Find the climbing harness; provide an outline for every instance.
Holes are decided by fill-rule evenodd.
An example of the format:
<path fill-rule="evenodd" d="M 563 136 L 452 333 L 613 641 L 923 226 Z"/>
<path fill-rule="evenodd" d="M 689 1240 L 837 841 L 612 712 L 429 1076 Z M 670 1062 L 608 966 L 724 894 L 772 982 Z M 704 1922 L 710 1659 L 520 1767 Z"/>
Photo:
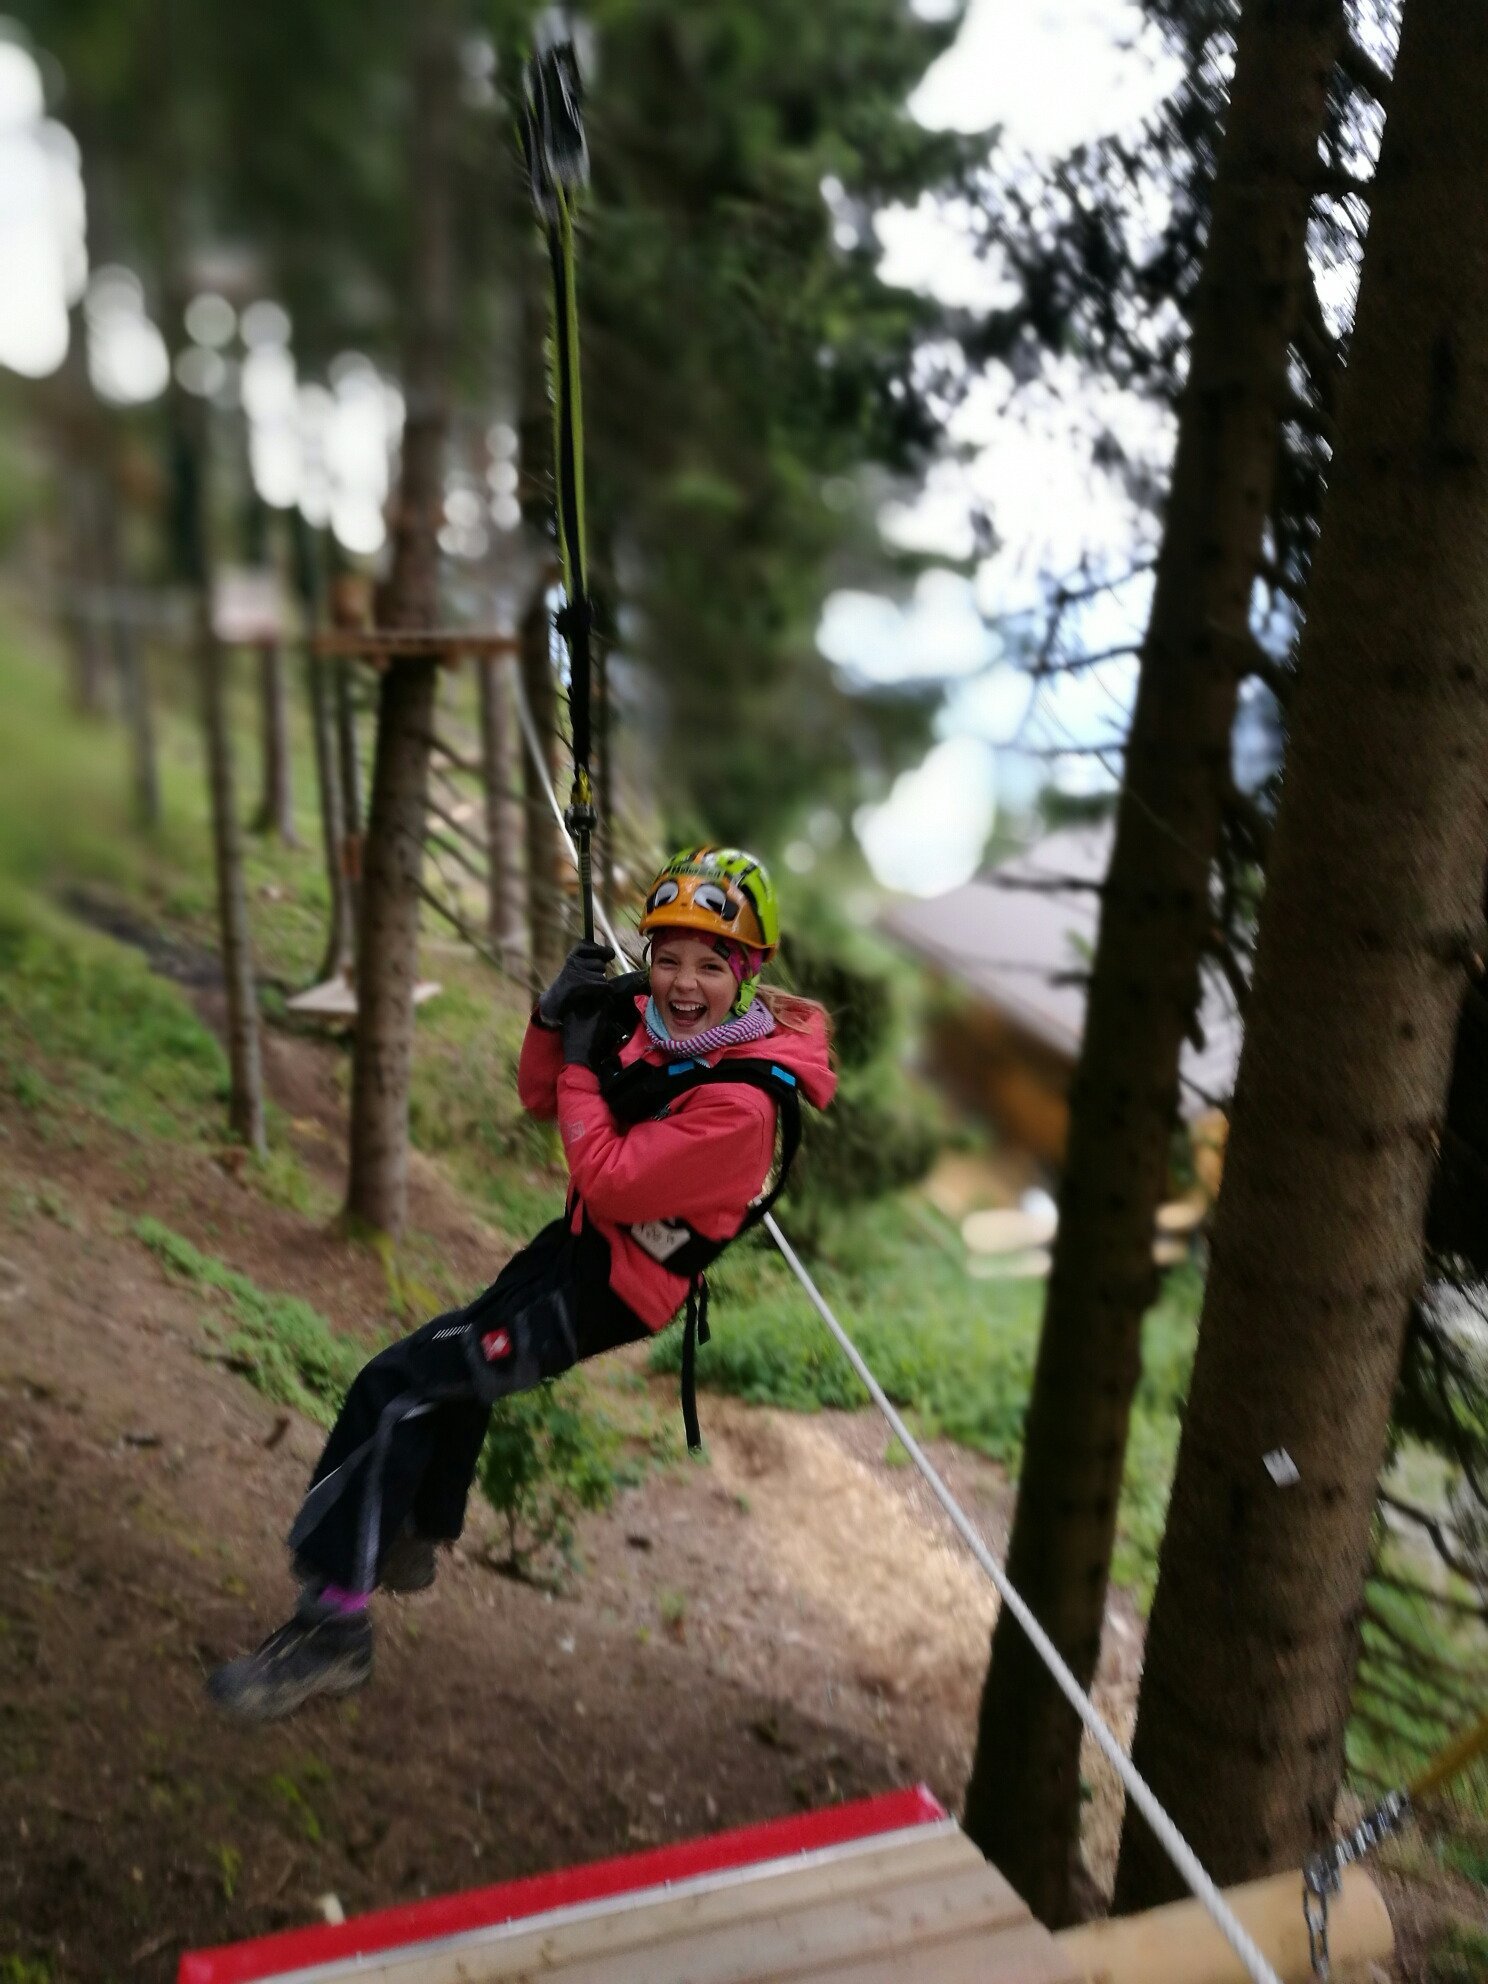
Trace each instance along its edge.
<path fill-rule="evenodd" d="M 681 1400 L 688 1451 L 697 1453 L 702 1445 L 696 1398 L 696 1351 L 710 1340 L 708 1270 L 722 1253 L 768 1217 L 784 1186 L 801 1143 L 800 1093 L 796 1075 L 777 1064 L 760 1059 L 721 1062 L 711 1068 L 703 1061 L 681 1061 L 662 1066 L 639 1060 L 622 1069 L 616 1053 L 598 1067 L 601 1094 L 617 1120 L 628 1125 L 664 1116 L 678 1096 L 704 1086 L 749 1085 L 769 1094 L 776 1103 L 782 1148 L 773 1184 L 750 1205 L 734 1234 L 720 1240 L 698 1233 L 684 1220 L 654 1220 L 626 1228 L 634 1240 L 668 1270 L 689 1280 L 681 1371 Z M 640 1021 L 632 1000 L 632 1015 Z"/>
<path fill-rule="evenodd" d="M 1421 1800 L 1440 1788 L 1488 1749 L 1488 1716 L 1488 1712 L 1452 1739 L 1405 1787 L 1392 1790 L 1341 1837 L 1311 1857 L 1303 1869 L 1303 1909 L 1313 1973 L 1322 1981 L 1330 1976 L 1329 1905 L 1340 1890 L 1344 1868 L 1359 1861 L 1404 1827 Z"/>
<path fill-rule="evenodd" d="M 532 200 L 547 245 L 552 291 L 552 316 L 549 352 L 553 414 L 555 513 L 565 603 L 555 620 L 569 652 L 573 782 L 564 821 L 577 853 L 585 941 L 595 934 L 590 842 L 598 821 L 591 770 L 591 635 L 594 609 L 588 593 L 584 525 L 583 433 L 573 222 L 578 197 L 589 176 L 589 160 L 581 113 L 582 87 L 574 44 L 566 40 L 539 52 L 524 67 L 520 126 Z"/>

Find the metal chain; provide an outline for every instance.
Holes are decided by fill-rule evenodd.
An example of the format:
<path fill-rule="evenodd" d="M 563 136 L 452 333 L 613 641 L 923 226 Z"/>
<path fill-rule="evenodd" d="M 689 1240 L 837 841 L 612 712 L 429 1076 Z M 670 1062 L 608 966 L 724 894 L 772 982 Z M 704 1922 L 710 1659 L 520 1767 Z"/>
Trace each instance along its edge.
<path fill-rule="evenodd" d="M 1402 1827 L 1412 1810 L 1410 1792 L 1396 1789 L 1365 1814 L 1350 1832 L 1310 1858 L 1303 1871 L 1303 1910 L 1308 1936 L 1310 1961 L 1315 1976 L 1325 1984 L 1330 1972 L 1328 1917 L 1330 1899 L 1340 1891 L 1344 1867 L 1356 1863 Z"/>
<path fill-rule="evenodd" d="M 1328 1928 L 1329 1901 L 1333 1888 L 1327 1885 L 1313 1886 L 1310 1872 L 1304 1876 L 1303 1911 L 1307 1930 L 1310 1962 L 1313 1973 L 1323 1984 L 1327 1984 L 1331 1969 Z M 1333 1887 L 1338 1885 L 1336 1869 L 1333 1878 Z"/>

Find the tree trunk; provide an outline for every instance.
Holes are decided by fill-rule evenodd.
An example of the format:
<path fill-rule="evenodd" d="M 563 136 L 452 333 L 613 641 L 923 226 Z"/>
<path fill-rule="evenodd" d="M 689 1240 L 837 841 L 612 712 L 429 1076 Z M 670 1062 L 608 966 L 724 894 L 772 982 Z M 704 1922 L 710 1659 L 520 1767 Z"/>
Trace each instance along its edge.
<path fill-rule="evenodd" d="M 128 591 L 120 521 L 123 499 L 119 462 L 120 439 L 109 425 L 100 422 L 98 479 L 102 500 L 96 537 L 97 575 L 109 599 L 96 623 L 99 633 L 110 642 L 120 708 L 129 736 L 131 760 L 132 810 L 139 825 L 150 831 L 160 824 L 161 806 L 157 749 L 147 667 Z"/>
<path fill-rule="evenodd" d="M 496 953 L 508 970 L 518 970 L 525 957 L 525 891 L 522 867 L 522 807 L 512 798 L 517 786 L 520 739 L 515 735 L 509 677 L 510 663 L 506 657 L 490 656 L 478 662 L 482 759 L 485 793 L 485 824 L 489 869 L 487 929 Z"/>
<path fill-rule="evenodd" d="M 1306 631 L 1205 1307 L 1147 1650 L 1135 1757 L 1217 1880 L 1228 1884 L 1296 1863 L 1330 1831 L 1340 1776 L 1376 1489 L 1411 1297 L 1421 1276 L 1423 1212 L 1443 1110 L 1465 960 L 1480 944 L 1488 821 L 1488 611 L 1482 546 L 1488 541 L 1488 120 L 1488 13 L 1452 0 L 1409 0 L 1404 22 Z M 1128 1828 L 1117 1889 L 1121 1906 L 1144 1906 L 1175 1891 L 1142 1826 Z M 1294 1486 L 1274 1486 L 1263 1458 L 1283 1449 L 1297 1468 Z"/>
<path fill-rule="evenodd" d="M 319 975 L 322 982 L 338 975 L 353 976 L 356 955 L 355 899 L 346 856 L 347 835 L 342 807 L 342 794 L 330 689 L 327 679 L 328 663 L 308 653 L 305 662 L 307 694 L 311 718 L 330 909 L 327 945 Z"/>
<path fill-rule="evenodd" d="M 288 700 L 281 644 L 275 641 L 260 645 L 258 656 L 262 757 L 262 784 L 260 804 L 253 823 L 256 832 L 277 837 L 287 848 L 301 845 L 295 828 L 292 790 Z"/>
<path fill-rule="evenodd" d="M 162 818 L 157 746 L 148 667 L 138 628 L 122 611 L 114 622 L 115 656 L 123 710 L 131 741 L 133 808 L 137 823 L 150 831 L 158 827 Z"/>
<path fill-rule="evenodd" d="M 340 783 L 342 832 L 341 864 L 350 906 L 353 960 L 361 913 L 361 885 L 363 853 L 362 780 L 353 679 L 353 662 L 339 659 L 334 665 L 333 690 L 337 766 Z"/>
<path fill-rule="evenodd" d="M 330 910 L 327 945 L 318 976 L 321 981 L 353 972 L 355 960 L 354 906 L 345 853 L 346 835 L 329 672 L 342 664 L 315 656 L 308 643 L 319 621 L 322 589 L 314 532 L 298 511 L 292 519 L 293 567 L 306 640 L 304 663 L 305 685 L 310 716 Z"/>
<path fill-rule="evenodd" d="M 1248 0 L 1239 23 L 1236 70 L 1194 323 L 1175 465 L 1076 1078 L 1052 1272 L 1028 1418 L 1008 1572 L 1083 1683 L 1096 1667 L 1144 1312 L 1155 1294 L 1152 1242 L 1176 1108 L 1180 1049 L 1196 1003 L 1237 689 L 1234 636 L 1243 636 L 1270 495 L 1291 332 L 1301 313 L 1307 215 L 1343 10 L 1331 0 Z M 1047 1923 L 1066 1921 L 1078 1839 L 1080 1726 L 1012 1619 L 1003 1614 L 995 1633 L 964 1820 L 970 1833 Z"/>
<path fill-rule="evenodd" d="M 231 1078 L 229 1119 L 233 1132 L 258 1155 L 267 1151 L 257 1009 L 243 866 L 242 833 L 238 822 L 224 679 L 226 652 L 214 638 L 204 610 L 197 629 L 197 660 L 201 678 L 211 800 L 224 976 L 227 998 L 227 1040 Z"/>
<path fill-rule="evenodd" d="M 406 1212 L 409 1096 L 428 763 L 439 669 L 433 660 L 392 661 L 382 677 L 371 801 L 363 866 L 358 951 L 358 1003 L 353 1067 L 348 1215 L 359 1224 L 396 1235 Z M 411 141 L 413 248 L 405 365 L 406 419 L 384 618 L 395 629 L 435 626 L 438 598 L 438 532 L 443 510 L 443 460 L 453 319 L 453 198 L 459 83 L 457 24 L 450 0 L 425 0 L 415 22 Z"/>
<path fill-rule="evenodd" d="M 206 407 L 189 403 L 179 387 L 172 388 L 177 487 L 177 545 L 183 577 L 194 592 L 195 654 L 201 692 L 211 808 L 226 1005 L 226 1027 L 230 1077 L 229 1119 L 232 1132 L 260 1156 L 267 1150 L 258 1016 L 243 864 L 242 832 L 238 817 L 225 683 L 226 653 L 215 638 L 211 618 L 211 574 L 208 537 Z"/>
<path fill-rule="evenodd" d="M 352 1103 L 351 1161 L 347 1211 L 353 1221 L 380 1232 L 399 1234 L 405 1219 L 408 1159 L 408 1105 L 413 1039 L 414 993 L 418 964 L 419 894 L 425 830 L 428 746 L 424 741 L 432 726 L 437 680 L 436 663 L 420 661 L 390 665 L 382 679 L 368 831 L 364 846 Z"/>
<path fill-rule="evenodd" d="M 60 577 L 62 614 L 67 633 L 71 700 L 78 715 L 98 719 L 107 713 L 106 684 L 110 660 L 110 633 L 106 595 L 112 590 L 111 575 L 106 572 L 103 538 L 112 514 L 97 460 L 104 449 L 101 411 L 94 396 L 88 371 L 86 318 L 80 301 L 69 312 L 69 340 L 64 360 L 49 396 L 55 409 L 59 453 L 63 571 Z"/>
<path fill-rule="evenodd" d="M 567 928 L 566 905 L 560 879 L 569 865 L 562 835 L 534 767 L 528 763 L 524 785 L 529 965 L 533 990 L 539 990 L 554 977 L 565 955 Z M 551 659 L 551 626 L 545 584 L 539 583 L 521 623 L 519 661 L 523 688 L 537 738 L 543 746 L 550 775 L 556 771 L 557 697 Z"/>
<path fill-rule="evenodd" d="M 100 575 L 97 542 L 98 487 L 95 470 L 85 462 L 66 462 L 62 476 L 66 566 L 63 611 L 67 627 L 72 701 L 76 713 L 95 720 L 107 715 L 106 685 L 109 655 L 106 589 Z"/>

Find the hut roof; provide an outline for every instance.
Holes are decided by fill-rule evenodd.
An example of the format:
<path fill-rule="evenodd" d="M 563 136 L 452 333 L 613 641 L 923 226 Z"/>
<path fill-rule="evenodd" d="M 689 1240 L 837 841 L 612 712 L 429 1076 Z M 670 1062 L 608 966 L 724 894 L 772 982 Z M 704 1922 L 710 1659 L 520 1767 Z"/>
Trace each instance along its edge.
<path fill-rule="evenodd" d="M 1103 823 L 1061 829 L 960 887 L 933 898 L 898 900 L 882 915 L 881 926 L 896 943 L 955 980 L 1036 1039 L 1075 1060 L 1083 1034 L 1088 974 L 1097 934 L 1100 886 L 1109 865 L 1114 829 Z M 1200 1013 L 1203 1048 L 1185 1043 L 1181 1063 L 1183 1115 L 1192 1117 L 1230 1097 L 1243 1032 L 1231 993 L 1218 975 L 1206 971 Z"/>

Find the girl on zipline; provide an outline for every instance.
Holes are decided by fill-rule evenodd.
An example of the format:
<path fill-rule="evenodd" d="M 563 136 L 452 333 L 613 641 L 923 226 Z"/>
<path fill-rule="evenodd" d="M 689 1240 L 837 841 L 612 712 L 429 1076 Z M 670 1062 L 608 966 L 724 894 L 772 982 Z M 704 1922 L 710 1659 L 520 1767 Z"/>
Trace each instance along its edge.
<path fill-rule="evenodd" d="M 706 1339 L 706 1265 L 771 1206 L 799 1141 L 799 1095 L 822 1108 L 835 1091 L 826 1014 L 816 1003 L 760 986 L 760 973 L 779 945 L 778 903 L 766 870 L 743 851 L 703 846 L 679 853 L 654 880 L 639 928 L 648 941 L 649 982 L 630 996 L 607 985 L 608 945 L 580 943 L 535 1006 L 518 1062 L 519 1099 L 538 1118 L 557 1119 L 571 1181 L 566 1206 L 467 1308 L 437 1318 L 372 1358 L 352 1384 L 288 1538 L 302 1592 L 292 1617 L 255 1650 L 212 1671 L 207 1687 L 217 1705 L 245 1721 L 280 1718 L 316 1694 L 347 1694 L 370 1679 L 374 1652 L 368 1602 L 375 1588 L 407 1593 L 434 1582 L 437 1545 L 458 1538 L 492 1405 L 602 1352 L 660 1331 L 687 1305 L 683 1390 L 689 1445 L 698 1445 L 691 1372 L 695 1341 Z M 774 1157 L 777 1117 L 784 1137 L 774 1190 L 761 1194 Z"/>

